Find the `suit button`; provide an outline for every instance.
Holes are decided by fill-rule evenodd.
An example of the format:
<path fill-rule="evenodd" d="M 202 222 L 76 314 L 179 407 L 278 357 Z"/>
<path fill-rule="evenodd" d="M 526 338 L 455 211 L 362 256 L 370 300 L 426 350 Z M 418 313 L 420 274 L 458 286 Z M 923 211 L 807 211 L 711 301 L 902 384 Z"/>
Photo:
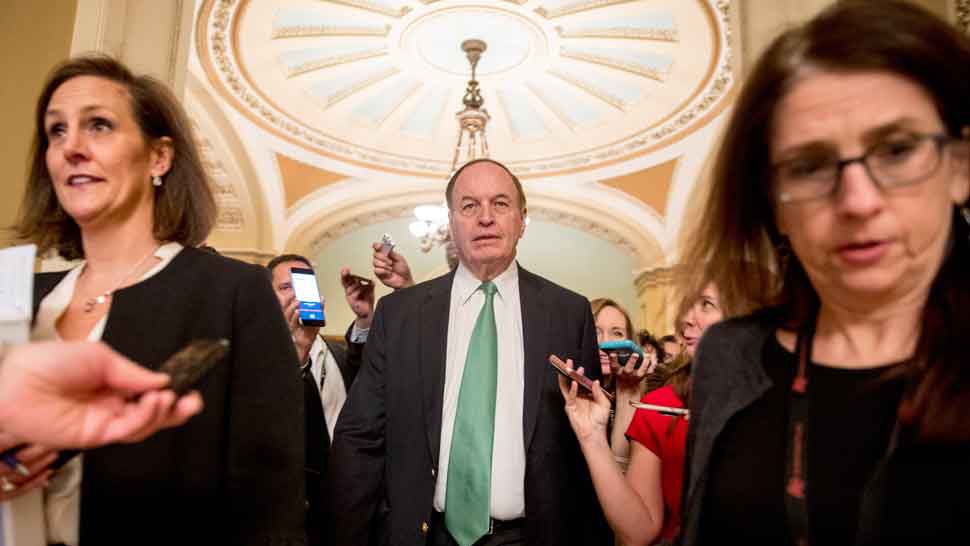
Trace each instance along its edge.
<path fill-rule="evenodd" d="M 432 467 L 431 472 L 432 477 L 436 477 L 436 469 Z"/>
<path fill-rule="evenodd" d="M 429 524 L 425 521 L 421 523 L 420 530 L 422 534 L 427 534 L 429 530 Z"/>

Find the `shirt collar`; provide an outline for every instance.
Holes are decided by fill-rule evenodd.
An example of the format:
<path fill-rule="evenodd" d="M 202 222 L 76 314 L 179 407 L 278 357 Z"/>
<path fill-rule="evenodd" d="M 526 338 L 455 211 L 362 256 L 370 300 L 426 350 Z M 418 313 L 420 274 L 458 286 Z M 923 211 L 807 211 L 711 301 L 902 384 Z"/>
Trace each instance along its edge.
<path fill-rule="evenodd" d="M 461 304 L 465 304 L 483 283 L 473 275 L 469 269 L 459 262 L 453 281 Z M 518 287 L 518 273 L 517 262 L 513 260 L 508 268 L 491 281 L 496 285 L 498 296 L 507 301 L 508 296 Z"/>
<path fill-rule="evenodd" d="M 165 260 L 170 259 L 178 253 L 184 246 L 179 243 L 174 241 L 160 245 L 155 251 L 154 256 L 164 261 Z"/>

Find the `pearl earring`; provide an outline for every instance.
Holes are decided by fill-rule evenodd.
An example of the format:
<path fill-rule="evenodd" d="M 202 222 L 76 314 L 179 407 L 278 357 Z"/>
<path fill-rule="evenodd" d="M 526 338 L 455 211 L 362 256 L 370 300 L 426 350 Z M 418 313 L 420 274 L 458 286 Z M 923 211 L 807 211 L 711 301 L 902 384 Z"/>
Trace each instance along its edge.
<path fill-rule="evenodd" d="M 159 175 L 156 175 L 152 176 L 152 185 L 156 187 L 161 187 L 163 183 L 162 179 Z"/>

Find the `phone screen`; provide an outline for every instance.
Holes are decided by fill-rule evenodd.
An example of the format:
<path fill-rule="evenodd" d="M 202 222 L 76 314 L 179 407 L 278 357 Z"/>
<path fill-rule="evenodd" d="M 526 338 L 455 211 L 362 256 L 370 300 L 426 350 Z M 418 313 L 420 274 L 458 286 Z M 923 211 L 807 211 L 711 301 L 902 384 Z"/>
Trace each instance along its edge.
<path fill-rule="evenodd" d="M 313 270 L 305 268 L 291 268 L 291 279 L 294 292 L 299 304 L 300 323 L 308 326 L 325 326 L 325 319 L 322 302 Z"/>

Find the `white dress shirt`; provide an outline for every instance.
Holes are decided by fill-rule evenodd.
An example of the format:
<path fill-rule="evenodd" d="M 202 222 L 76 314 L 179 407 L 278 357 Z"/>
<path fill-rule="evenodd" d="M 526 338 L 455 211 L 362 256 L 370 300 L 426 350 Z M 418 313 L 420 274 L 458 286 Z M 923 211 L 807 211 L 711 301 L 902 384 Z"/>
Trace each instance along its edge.
<path fill-rule="evenodd" d="M 310 349 L 309 355 L 311 359 L 311 373 L 319 390 L 321 402 L 330 438 L 332 444 L 335 425 L 347 397 L 347 393 L 343 378 L 335 358 L 322 338 L 318 335 Z M 321 371 L 326 370 L 325 380 L 321 388 Z"/>
<path fill-rule="evenodd" d="M 80 492 L 82 474 L 81 456 L 76 456 L 53 475 L 43 493 L 44 510 L 46 522 L 46 542 L 66 544 L 70 546 L 76 546 L 79 541 Z M 70 270 L 67 274 L 40 303 L 31 336 L 32 341 L 51 340 L 61 340 L 56 328 L 57 321 L 66 310 L 72 300 L 77 280 L 84 268 L 86 262 L 82 262 Z M 177 254 L 182 250 L 183 246 L 175 241 L 160 246 L 153 255 L 160 261 L 141 276 L 140 282 L 154 275 L 166 267 Z M 89 341 L 99 341 L 104 331 L 110 311 L 92 327 L 86 338 Z M 23 546 L 18 541 L 17 546 Z"/>
<path fill-rule="evenodd" d="M 524 356 L 523 335 L 517 264 L 513 262 L 508 269 L 493 280 L 497 288 L 494 304 L 498 349 L 498 368 L 491 477 L 490 516 L 496 519 L 509 520 L 525 516 L 524 489 L 525 459 L 523 420 L 524 380 Z M 445 512 L 446 490 L 451 443 L 463 371 L 472 333 L 485 299 L 484 293 L 478 289 L 481 284 L 463 264 L 458 265 L 451 290 L 439 460 L 433 507 L 440 512 Z"/>

